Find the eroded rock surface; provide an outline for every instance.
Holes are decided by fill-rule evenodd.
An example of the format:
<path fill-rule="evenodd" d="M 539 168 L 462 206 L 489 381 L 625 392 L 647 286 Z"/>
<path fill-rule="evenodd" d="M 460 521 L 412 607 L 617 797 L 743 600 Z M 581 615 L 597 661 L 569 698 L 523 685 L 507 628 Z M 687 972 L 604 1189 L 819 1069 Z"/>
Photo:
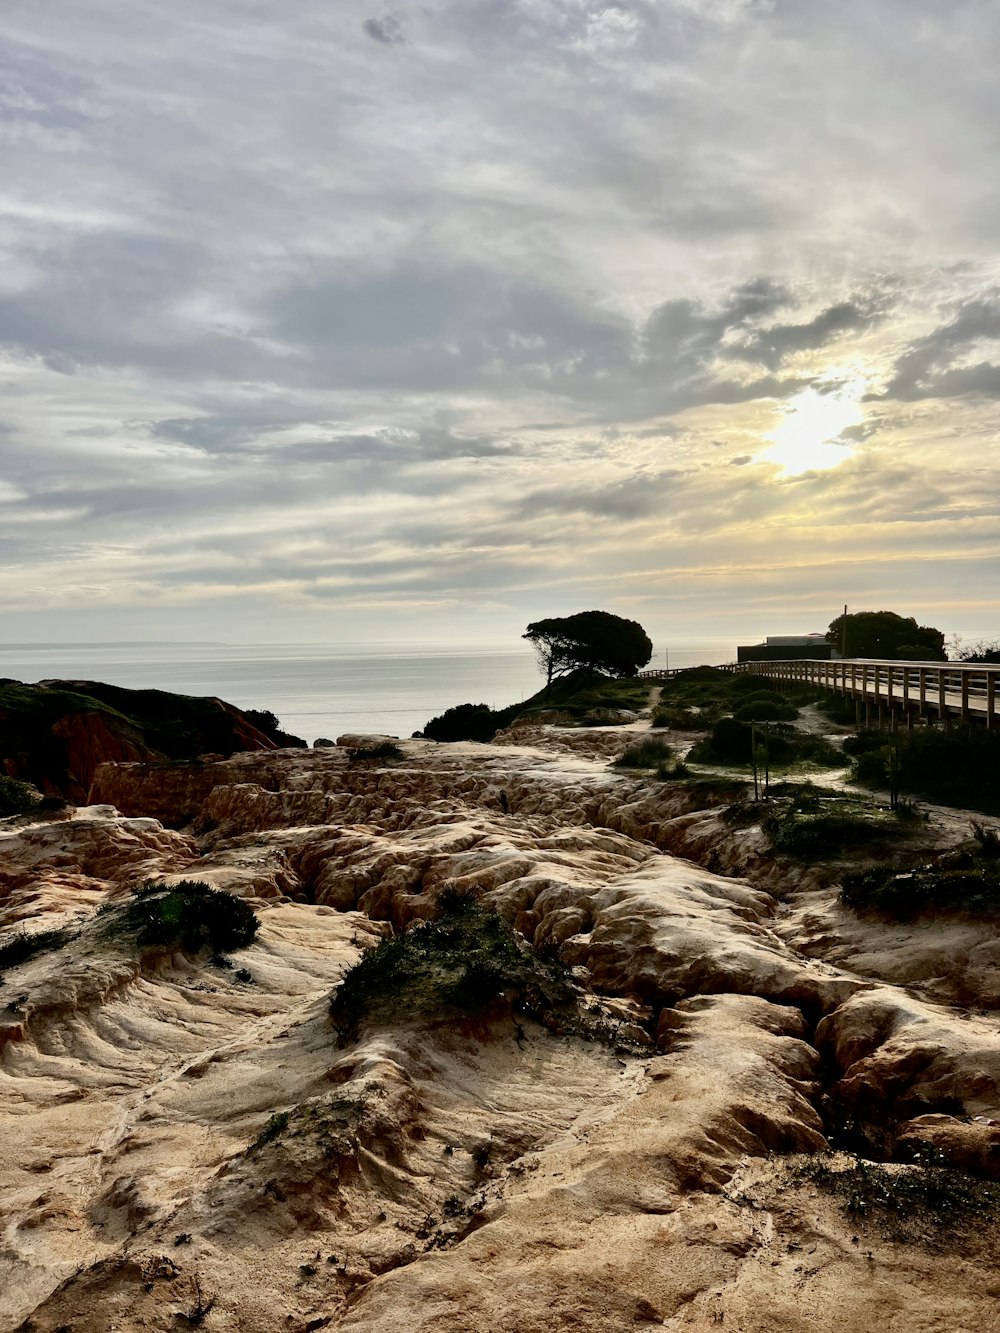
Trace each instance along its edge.
<path fill-rule="evenodd" d="M 983 923 L 961 923 L 968 946 L 952 968 L 932 934 L 859 921 L 835 905 L 836 868 L 775 868 L 755 830 L 729 829 L 683 785 L 648 784 L 608 769 L 613 732 L 583 734 L 514 731 L 494 746 L 406 742 L 398 764 L 352 764 L 345 747 L 249 754 L 191 765 L 119 764 L 97 769 L 94 806 L 62 821 L 0 828 L 0 929 L 70 927 L 70 941 L 9 970 L 0 989 L 0 1111 L 7 1134 L 1 1162 L 0 1327 L 51 1330 L 161 1329 L 502 1331 L 666 1329 L 867 1333 L 874 1320 L 897 1333 L 999 1329 L 1000 1261 L 979 1228 L 958 1226 L 933 1249 L 884 1237 L 791 1171 L 798 1155 L 824 1151 L 834 1119 L 852 1118 L 879 1131 L 886 1155 L 906 1163 L 931 1143 L 986 1179 L 997 1177 L 1000 1053 L 995 956 Z M 504 1016 L 470 1026 L 400 1014 L 339 1049 L 326 1000 L 346 969 L 385 932 L 433 915 L 441 891 L 472 890 L 539 948 L 552 949 L 646 1041 L 621 1051 Z M 199 879 L 250 899 L 261 920 L 256 943 L 224 960 L 164 953 L 130 956 L 100 947 L 98 910 L 147 880 Z M 942 1004 L 957 966 L 974 1007 Z"/>

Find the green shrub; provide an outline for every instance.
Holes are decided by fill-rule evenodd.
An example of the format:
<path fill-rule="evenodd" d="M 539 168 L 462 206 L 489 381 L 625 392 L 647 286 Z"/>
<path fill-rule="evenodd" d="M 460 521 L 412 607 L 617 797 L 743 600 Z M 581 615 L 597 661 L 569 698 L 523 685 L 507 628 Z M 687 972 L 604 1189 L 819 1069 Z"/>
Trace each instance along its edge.
<path fill-rule="evenodd" d="M 847 849 L 868 845 L 888 837 L 899 836 L 902 830 L 901 824 L 893 819 L 849 811 L 830 811 L 812 815 L 800 816 L 790 811 L 765 820 L 764 827 L 770 838 L 773 851 L 804 859 L 814 859 L 837 854 Z"/>
<path fill-rule="evenodd" d="M 490 742 L 497 730 L 508 723 L 501 720 L 509 710 L 497 713 L 484 703 L 477 704 L 467 703 L 448 708 L 442 715 L 433 718 L 424 726 L 423 735 L 426 739 L 442 742 L 474 741 L 481 742 Z"/>
<path fill-rule="evenodd" d="M 5 775 L 0 774 L 0 817 L 6 817 L 25 813 L 34 809 L 38 802 L 38 794 L 30 784 Z"/>
<path fill-rule="evenodd" d="M 215 954 L 248 946 L 255 938 L 258 927 L 257 915 L 245 901 L 226 891 L 217 889 L 196 881 L 181 881 L 172 885 L 149 883 L 136 891 L 131 900 L 123 906 L 114 905 L 109 909 L 112 919 L 110 930 L 132 936 L 139 948 L 181 948 L 192 955 L 207 947 Z"/>
<path fill-rule="evenodd" d="M 761 727 L 757 727 L 756 740 L 758 748 L 767 746 L 770 765 L 778 767 L 807 762 L 829 767 L 838 767 L 844 762 L 841 752 L 822 737 L 798 732 L 781 723 L 770 726 L 769 734 Z M 719 720 L 713 727 L 710 735 L 696 744 L 689 753 L 689 758 L 695 762 L 746 766 L 752 763 L 752 731 L 750 723 L 727 717 Z"/>
<path fill-rule="evenodd" d="M 434 922 L 416 924 L 404 933 L 385 939 L 366 953 L 346 974 L 330 1001 L 330 1012 L 341 1042 L 355 1040 L 363 1017 L 390 1019 L 417 1014 L 441 1014 L 451 1010 L 478 1016 L 503 992 L 513 992 L 516 1006 L 530 1013 L 574 1004 L 574 994 L 565 969 L 555 961 L 538 956 L 496 913 L 481 906 L 470 896 L 447 891 L 439 898 L 440 916 Z"/>
<path fill-rule="evenodd" d="M 718 718 L 718 709 L 712 709 L 697 711 L 692 707 L 680 707 L 660 704 L 655 710 L 652 719 L 652 726 L 676 730 L 702 732 L 708 731 Z"/>
<path fill-rule="evenodd" d="M 355 747 L 350 750 L 349 759 L 350 763 L 370 761 L 397 761 L 405 758 L 405 753 L 401 747 L 393 742 L 387 741 L 365 747 Z"/>
<path fill-rule="evenodd" d="M 736 710 L 734 715 L 737 721 L 752 722 L 793 722 L 799 715 L 799 709 L 782 696 L 770 694 L 750 695 L 750 697 Z"/>
<path fill-rule="evenodd" d="M 673 754 L 672 748 L 662 739 L 655 737 L 646 737 L 628 746 L 614 762 L 615 768 L 654 768 L 670 760 Z"/>

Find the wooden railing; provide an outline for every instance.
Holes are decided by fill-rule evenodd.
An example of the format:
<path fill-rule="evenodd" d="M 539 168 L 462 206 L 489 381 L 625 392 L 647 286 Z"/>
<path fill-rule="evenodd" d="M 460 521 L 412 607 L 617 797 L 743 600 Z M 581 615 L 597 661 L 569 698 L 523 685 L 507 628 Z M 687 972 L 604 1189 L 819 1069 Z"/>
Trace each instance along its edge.
<path fill-rule="evenodd" d="M 721 669 L 758 675 L 781 683 L 807 685 L 840 693 L 846 698 L 853 698 L 870 721 L 873 709 L 902 710 L 911 722 L 914 715 L 925 717 L 932 712 L 938 719 L 958 715 L 963 721 L 983 720 L 988 728 L 997 726 L 997 687 L 1000 682 L 1000 665 L 960 663 L 882 661 L 867 659 L 817 660 L 813 658 L 779 661 L 758 661 L 727 665 Z"/>

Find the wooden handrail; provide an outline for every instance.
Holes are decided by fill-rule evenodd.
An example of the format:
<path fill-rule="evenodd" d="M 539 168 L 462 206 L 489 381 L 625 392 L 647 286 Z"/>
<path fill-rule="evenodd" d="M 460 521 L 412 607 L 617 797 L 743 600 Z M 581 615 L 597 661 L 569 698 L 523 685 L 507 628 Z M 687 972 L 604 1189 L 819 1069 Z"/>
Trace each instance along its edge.
<path fill-rule="evenodd" d="M 776 679 L 805 682 L 853 698 L 868 709 L 873 705 L 894 710 L 899 708 L 910 717 L 915 709 L 923 717 L 930 708 L 941 717 L 956 715 L 966 721 L 980 717 L 989 728 L 997 725 L 996 688 L 1000 672 L 1000 664 L 908 661 L 857 658 L 853 659 L 796 659 L 725 664 L 721 669 Z"/>

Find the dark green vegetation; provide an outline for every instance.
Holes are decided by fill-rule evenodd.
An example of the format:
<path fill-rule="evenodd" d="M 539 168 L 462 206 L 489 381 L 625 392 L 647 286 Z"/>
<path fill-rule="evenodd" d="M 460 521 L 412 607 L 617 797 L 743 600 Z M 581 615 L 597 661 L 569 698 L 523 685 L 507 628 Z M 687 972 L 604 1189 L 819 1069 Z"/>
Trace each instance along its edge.
<path fill-rule="evenodd" d="M 939 661 L 948 660 L 944 648 L 944 634 L 939 630 L 926 626 L 919 626 L 914 618 L 887 611 L 866 612 L 838 616 L 830 623 L 826 636 L 827 641 L 839 649 L 844 657 L 890 660 Z"/>
<path fill-rule="evenodd" d="M 903 836 L 915 815 L 911 807 L 905 806 L 890 810 L 850 794 L 825 791 L 808 783 L 781 783 L 771 785 L 767 801 L 740 800 L 722 814 L 725 822 L 738 827 L 758 824 L 768 837 L 772 851 L 804 860 L 814 860 L 838 855 L 856 848 L 866 848 Z"/>
<path fill-rule="evenodd" d="M 129 938 L 140 948 L 182 949 L 192 955 L 208 947 L 215 954 L 248 946 L 255 938 L 258 927 L 256 914 L 245 901 L 223 890 L 219 890 L 197 881 L 181 881 L 172 885 L 149 883 L 138 889 L 127 903 L 102 909 L 104 930 L 109 934 Z"/>
<path fill-rule="evenodd" d="M 289 1122 L 289 1111 L 272 1114 L 256 1138 L 251 1146 L 251 1151 L 255 1148 L 259 1148 L 276 1139 L 287 1129 Z"/>
<path fill-rule="evenodd" d="M 330 1014 L 342 1045 L 357 1039 L 362 1020 L 390 1023 L 415 1016 L 472 1019 L 482 1018 L 502 996 L 514 1010 L 562 1031 L 618 1042 L 616 1026 L 612 1021 L 586 1018 L 580 1008 L 580 996 L 563 964 L 537 953 L 497 913 L 480 905 L 472 896 L 446 890 L 439 899 L 437 920 L 413 925 L 405 932 L 382 941 L 349 970 L 330 999 Z"/>
<path fill-rule="evenodd" d="M 653 717 L 653 726 L 707 732 L 724 717 L 732 715 L 743 721 L 793 721 L 799 714 L 794 699 L 775 689 L 768 679 L 752 673 L 733 673 L 710 667 L 697 667 L 674 675 L 663 683 L 658 706 Z"/>
<path fill-rule="evenodd" d="M 648 736 L 628 746 L 614 763 L 616 768 L 657 768 L 668 763 L 673 757 L 673 751 L 665 741 L 657 737 Z"/>
<path fill-rule="evenodd" d="M 370 746 L 363 746 L 352 748 L 349 755 L 350 763 L 371 762 L 386 762 L 397 761 L 405 758 L 405 754 L 400 746 L 390 741 L 386 741 Z"/>
<path fill-rule="evenodd" d="M 485 704 L 461 704 L 430 720 L 424 728 L 423 737 L 437 741 L 491 741 L 496 732 L 517 721 L 554 713 L 569 724 L 595 726 L 617 721 L 621 710 L 637 711 L 646 706 L 649 695 L 648 683 L 634 679 L 613 679 L 595 672 L 581 670 L 554 681 L 550 688 L 544 689 L 525 701 L 496 711 Z"/>
<path fill-rule="evenodd" d="M 877 867 L 845 877 L 841 894 L 844 904 L 857 911 L 873 911 L 896 920 L 908 920 L 923 913 L 960 912 L 981 917 L 1000 915 L 1000 839 L 995 832 L 973 824 L 974 838 L 968 844 L 941 854 L 930 862 L 908 868 Z"/>
<path fill-rule="evenodd" d="M 0 971 L 20 965 L 39 954 L 61 948 L 73 937 L 71 931 L 64 929 L 54 929 L 31 932 L 16 930 L 0 937 Z"/>
<path fill-rule="evenodd" d="M 602 611 L 587 611 L 564 617 L 553 617 L 529 624 L 523 637 L 532 643 L 548 686 L 558 677 L 581 670 L 621 677 L 634 676 L 652 657 L 652 644 L 642 627 L 636 622 Z"/>
<path fill-rule="evenodd" d="M 1000 731 L 976 726 L 922 727 L 911 732 L 900 731 L 893 737 L 887 732 L 864 729 L 844 743 L 845 752 L 855 758 L 855 780 L 876 787 L 887 787 L 894 775 L 899 790 L 936 802 L 989 813 L 1000 813 Z M 895 761 L 890 754 L 890 747 L 895 747 Z M 895 774 L 890 770 L 895 762 Z"/>
<path fill-rule="evenodd" d="M 418 924 L 370 949 L 348 973 L 330 999 L 330 1013 L 342 1042 L 356 1039 L 362 1018 L 388 1019 L 409 1014 L 444 1014 L 451 1010 L 473 1016 L 481 1014 L 504 992 L 513 992 L 515 1007 L 533 1015 L 555 1008 L 572 1008 L 575 996 L 564 969 L 556 962 L 540 957 L 493 911 L 483 908 L 473 898 L 447 892 L 440 897 L 440 916 L 436 921 Z"/>
<path fill-rule="evenodd" d="M 842 752 L 823 737 L 801 732 L 784 723 L 758 724 L 755 730 L 751 723 L 732 717 L 724 717 L 714 724 L 709 734 L 693 746 L 687 757 L 697 763 L 745 766 L 753 765 L 755 751 L 759 767 L 782 768 L 812 763 L 822 767 L 838 767 L 844 764 Z"/>
<path fill-rule="evenodd" d="M 86 800 L 96 762 L 106 759 L 188 760 L 205 753 L 228 755 L 240 750 L 265 748 L 273 736 L 261 730 L 236 709 L 214 698 L 186 696 L 157 690 L 131 690 L 90 681 L 51 682 L 45 685 L 29 685 L 10 680 L 0 681 L 0 763 L 6 761 L 7 770 L 43 789 L 55 789 L 72 800 Z M 274 715 L 258 714 L 269 729 Z M 305 744 L 286 736 L 279 744 Z"/>
<path fill-rule="evenodd" d="M 837 1198 L 850 1218 L 861 1227 L 869 1226 L 888 1239 L 906 1243 L 938 1239 L 943 1232 L 969 1225 L 995 1227 L 1000 1210 L 1000 1186 L 947 1166 L 940 1155 L 927 1150 L 916 1165 L 891 1168 L 856 1156 L 846 1165 L 834 1158 L 816 1156 L 793 1169 L 792 1183 L 809 1182 Z"/>
<path fill-rule="evenodd" d="M 1000 664 L 1000 641 L 980 641 L 974 644 L 962 647 L 958 653 L 958 660 L 962 662 L 988 664 Z"/>
<path fill-rule="evenodd" d="M 5 775 L 0 775 L 0 818 L 25 813 L 35 808 L 38 802 L 37 792 L 28 784 Z"/>
<path fill-rule="evenodd" d="M 497 731 L 510 724 L 518 714 L 519 706 L 495 711 L 484 703 L 477 704 L 465 703 L 450 708 L 443 714 L 433 718 L 424 726 L 423 733 L 424 738 L 440 742 L 474 741 L 489 742 Z"/>

